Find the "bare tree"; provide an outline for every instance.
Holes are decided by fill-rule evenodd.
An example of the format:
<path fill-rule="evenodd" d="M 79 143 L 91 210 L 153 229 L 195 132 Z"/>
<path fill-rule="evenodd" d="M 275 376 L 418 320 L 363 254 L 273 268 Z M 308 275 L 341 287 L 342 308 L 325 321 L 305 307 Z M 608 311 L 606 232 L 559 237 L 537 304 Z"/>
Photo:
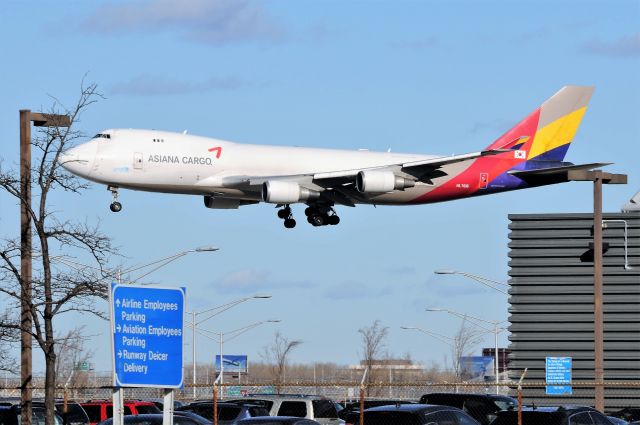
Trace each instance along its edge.
<path fill-rule="evenodd" d="M 10 353 L 10 344 L 19 340 L 19 333 L 17 320 L 11 318 L 8 311 L 0 314 L 0 371 L 12 371 L 16 369 L 17 365 L 15 360 Z"/>
<path fill-rule="evenodd" d="M 74 128 L 84 111 L 101 97 L 95 84 L 85 85 L 83 81 L 78 102 L 72 108 L 67 108 L 54 98 L 49 113 L 69 115 L 71 122 L 71 127 L 40 127 L 32 142 L 32 158 L 31 182 L 33 187 L 33 204 L 28 206 L 28 213 L 32 222 L 33 248 L 37 253 L 32 280 L 33 293 L 31 299 L 25 300 L 28 305 L 33 324 L 31 328 L 23 331 L 31 332 L 36 343 L 43 352 L 45 359 L 45 385 L 46 425 L 53 425 L 56 382 L 56 336 L 54 330 L 54 318 L 58 315 L 70 312 L 85 312 L 99 314 L 95 306 L 95 298 L 107 298 L 107 288 L 104 270 L 109 256 L 114 253 L 110 238 L 100 232 L 97 225 L 63 219 L 60 212 L 55 210 L 49 205 L 53 191 L 79 194 L 86 188 L 86 184 L 64 170 L 58 161 L 62 153 L 84 135 Z M 0 241 L 0 293 L 10 300 L 6 308 L 19 310 L 21 301 L 20 248 L 19 237 L 10 236 Z M 20 185 L 19 171 L 5 167 L 0 162 L 0 190 L 15 199 L 19 205 L 23 200 Z M 79 258 L 83 263 L 92 262 L 92 267 L 67 267 Z"/>
<path fill-rule="evenodd" d="M 80 383 L 84 379 L 83 373 L 78 373 L 79 365 L 89 362 L 95 351 L 86 349 L 85 343 L 89 337 L 84 334 L 84 327 L 75 328 L 56 338 L 56 367 L 55 372 L 57 379 L 61 382 L 67 383 L 73 386 Z"/>
<path fill-rule="evenodd" d="M 453 340 L 451 349 L 452 359 L 452 367 L 456 382 L 460 381 L 462 376 L 461 357 L 471 354 L 472 351 L 482 339 L 482 331 L 477 328 L 470 326 L 466 320 L 463 320 L 460 327 Z"/>
<path fill-rule="evenodd" d="M 280 389 L 286 378 L 285 376 L 288 359 L 289 354 L 297 347 L 302 344 L 302 340 L 291 340 L 283 336 L 280 332 L 276 332 L 275 335 L 274 342 L 264 348 L 263 356 L 267 362 L 271 363 L 272 367 L 272 374 L 275 380 L 277 391 L 280 392 Z"/>
<path fill-rule="evenodd" d="M 377 360 L 381 360 L 383 355 L 383 350 L 386 344 L 386 339 L 388 335 L 388 327 L 381 325 L 379 320 L 376 320 L 371 326 L 362 328 L 357 331 L 361 334 L 362 348 L 362 360 L 363 364 L 368 370 L 366 378 L 367 390 L 367 395 L 369 395 L 370 390 L 370 386 L 375 380 L 374 366 Z"/>

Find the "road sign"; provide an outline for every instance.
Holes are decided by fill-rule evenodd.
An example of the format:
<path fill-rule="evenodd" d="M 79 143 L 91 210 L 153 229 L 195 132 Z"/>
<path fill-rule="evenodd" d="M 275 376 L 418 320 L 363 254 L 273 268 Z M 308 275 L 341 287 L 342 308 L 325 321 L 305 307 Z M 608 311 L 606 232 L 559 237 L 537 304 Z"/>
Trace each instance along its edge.
<path fill-rule="evenodd" d="M 224 369 L 224 373 L 248 373 L 248 366 L 247 355 L 223 355 Z M 220 355 L 216 355 L 215 362 L 215 367 L 217 372 L 221 371 L 220 364 Z"/>
<path fill-rule="evenodd" d="M 546 357 L 545 373 L 546 387 L 546 394 L 553 395 L 572 394 L 572 386 L 570 385 L 572 380 L 572 357 Z"/>
<path fill-rule="evenodd" d="M 111 301 L 111 321 L 113 341 L 114 386 L 120 386 L 174 388 L 181 388 L 183 384 L 183 335 L 185 288 L 155 287 L 112 284 Z"/>
<path fill-rule="evenodd" d="M 74 368 L 77 371 L 88 371 L 90 370 L 90 366 L 88 362 L 84 361 L 85 362 L 77 362 Z"/>

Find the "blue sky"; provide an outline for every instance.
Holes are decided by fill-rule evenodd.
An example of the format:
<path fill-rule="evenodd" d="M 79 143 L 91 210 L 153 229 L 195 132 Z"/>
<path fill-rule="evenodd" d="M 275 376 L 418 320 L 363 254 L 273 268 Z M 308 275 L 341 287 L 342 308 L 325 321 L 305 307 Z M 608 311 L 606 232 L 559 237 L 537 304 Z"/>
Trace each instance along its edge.
<path fill-rule="evenodd" d="M 608 170 L 629 174 L 629 185 L 605 188 L 604 211 L 617 211 L 640 187 L 639 167 L 640 111 L 640 1 L 385 1 L 153 1 L 132 2 L 5 2 L 0 13 L 0 124 L 4 130 L 0 151 L 4 167 L 18 161 L 18 109 L 50 106 L 50 94 L 71 106 L 78 96 L 81 79 L 96 82 L 106 98 L 84 113 L 78 127 L 91 135 L 104 128 L 149 128 L 182 131 L 240 142 L 444 154 L 471 152 L 483 148 L 565 84 L 596 85 L 596 93 L 567 157 L 571 162 L 615 162 Z M 109 211 L 110 196 L 105 187 L 95 185 L 81 197 L 61 194 L 53 200 L 62 217 L 100 222 L 124 255 L 126 264 L 141 263 L 200 245 L 219 245 L 220 252 L 186 256 L 152 276 L 157 283 L 187 286 L 189 309 L 204 309 L 259 292 L 273 294 L 273 299 L 249 301 L 208 322 L 207 329 L 226 332 L 269 317 L 283 320 L 279 325 L 265 325 L 228 343 L 224 351 L 257 359 L 276 329 L 289 338 L 305 341 L 292 355 L 295 362 L 332 361 L 344 364 L 357 363 L 361 350 L 357 330 L 378 320 L 390 329 L 387 350 L 398 357 L 407 353 L 427 365 L 442 362 L 448 347 L 421 334 L 400 330 L 401 325 L 418 326 L 452 336 L 460 324 L 456 318 L 425 312 L 425 307 L 446 307 L 493 320 L 507 319 L 507 298 L 462 277 L 433 275 L 433 269 L 454 268 L 504 282 L 507 278 L 508 213 L 588 212 L 593 202 L 589 183 L 568 184 L 426 206 L 340 208 L 341 225 L 319 228 L 303 225 L 286 232 L 271 205 L 249 206 L 236 211 L 206 210 L 201 198 L 122 191 L 123 211 L 116 215 Z M 14 200 L 1 195 L 1 235 L 18 234 L 18 207 Z M 85 316 L 81 320 L 97 346 L 107 348 L 107 323 Z M 198 360 L 214 359 L 217 345 L 200 338 Z M 109 370 L 108 350 L 99 349 L 94 358 L 97 370 Z M 60 329 L 75 325 L 78 317 L 60 318 Z"/>

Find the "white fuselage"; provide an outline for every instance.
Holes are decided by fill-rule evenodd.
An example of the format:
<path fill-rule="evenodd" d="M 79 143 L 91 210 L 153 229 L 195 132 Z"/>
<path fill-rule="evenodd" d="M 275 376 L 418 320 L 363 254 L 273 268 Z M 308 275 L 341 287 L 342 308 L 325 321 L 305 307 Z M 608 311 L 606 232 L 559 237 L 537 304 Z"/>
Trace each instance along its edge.
<path fill-rule="evenodd" d="M 312 176 L 319 173 L 354 170 L 433 158 L 435 156 L 397 153 L 340 150 L 242 144 L 192 135 L 152 130 L 116 130 L 106 130 L 101 134 L 110 136 L 98 137 L 69 151 L 64 159 L 66 168 L 83 177 L 102 184 L 130 189 L 171 193 L 214 195 L 237 199 L 260 200 L 260 191 L 239 189 L 234 183 L 243 177 L 267 177 L 280 178 L 284 176 L 305 175 Z M 385 203 L 403 203 L 434 187 L 420 183 L 415 187 L 402 192 L 383 194 L 379 200 Z"/>

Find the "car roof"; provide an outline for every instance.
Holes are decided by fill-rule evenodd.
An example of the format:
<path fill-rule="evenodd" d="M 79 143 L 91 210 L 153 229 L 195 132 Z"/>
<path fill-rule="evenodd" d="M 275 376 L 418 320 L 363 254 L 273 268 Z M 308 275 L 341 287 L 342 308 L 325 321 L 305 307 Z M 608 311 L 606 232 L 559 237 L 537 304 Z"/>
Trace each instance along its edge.
<path fill-rule="evenodd" d="M 295 422 L 301 420 L 308 420 L 302 417 L 288 416 L 259 416 L 243 419 L 237 422 L 244 423 L 251 422 L 251 423 L 279 421 L 286 422 Z"/>
<path fill-rule="evenodd" d="M 424 404 L 401 404 L 397 405 L 390 405 L 373 407 L 365 410 L 365 412 L 392 411 L 414 412 L 419 411 L 427 410 L 431 411 L 446 410 L 452 410 L 450 409 L 459 410 L 457 408 L 449 406 L 438 405 Z"/>

